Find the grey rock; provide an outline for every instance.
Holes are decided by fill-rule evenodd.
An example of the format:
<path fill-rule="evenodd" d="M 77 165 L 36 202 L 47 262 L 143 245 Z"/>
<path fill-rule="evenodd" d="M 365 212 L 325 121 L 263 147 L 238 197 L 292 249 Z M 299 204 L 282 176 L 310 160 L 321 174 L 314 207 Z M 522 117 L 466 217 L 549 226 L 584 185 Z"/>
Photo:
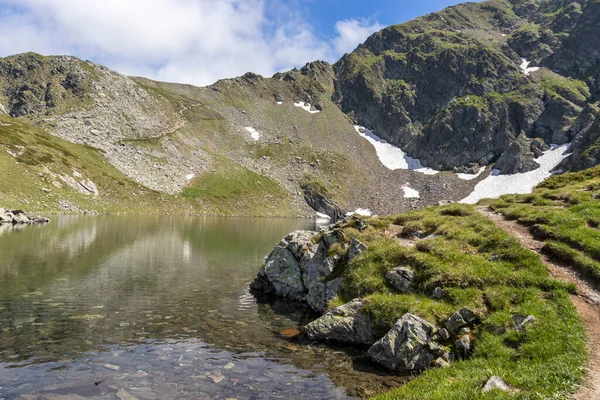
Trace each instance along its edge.
<path fill-rule="evenodd" d="M 471 343 L 470 336 L 468 335 L 464 335 L 457 340 L 454 345 L 455 352 L 460 356 L 464 358 L 465 357 L 470 353 L 471 349 Z"/>
<path fill-rule="evenodd" d="M 442 299 L 443 297 L 443 291 L 441 287 L 436 287 L 433 291 L 431 295 L 432 298 L 437 299 Z"/>
<path fill-rule="evenodd" d="M 500 377 L 496 376 L 492 376 L 487 382 L 483 388 L 482 390 L 484 394 L 494 389 L 498 389 L 503 391 L 507 391 L 510 389 L 508 385 Z"/>
<path fill-rule="evenodd" d="M 515 315 L 513 319 L 515 323 L 515 328 L 518 332 L 525 329 L 530 325 L 536 322 L 538 320 L 532 315 L 527 316 Z"/>
<path fill-rule="evenodd" d="M 265 263 L 264 269 L 264 273 L 268 280 L 272 285 L 278 295 L 301 301 L 305 299 L 306 293 L 306 288 L 303 281 L 299 263 L 298 262 L 291 251 L 283 247 L 277 246 L 268 257 Z"/>
<path fill-rule="evenodd" d="M 413 281 L 415 277 L 415 273 L 412 269 L 405 267 L 399 266 L 390 271 L 386 272 L 386 278 L 397 291 L 401 293 L 405 293 L 409 292 Z"/>
<path fill-rule="evenodd" d="M 528 172 L 536 169 L 540 166 L 534 159 L 534 154 L 531 150 L 531 146 L 525 135 L 521 135 L 516 139 L 515 139 L 504 153 L 500 157 L 496 163 L 495 168 L 499 170 L 504 174 L 510 174 Z"/>
<path fill-rule="evenodd" d="M 432 361 L 441 356 L 445 352 L 444 348 L 435 342 L 433 338 L 438 331 L 433 325 L 422 319 L 412 314 L 408 313 L 399 319 L 390 331 L 381 339 L 374 344 L 368 351 L 367 356 L 373 361 L 391 370 L 401 372 L 422 370 L 431 365 Z"/>
<path fill-rule="evenodd" d="M 30 219 L 23 213 L 14 214 L 14 212 L 13 211 L 14 216 L 13 217 L 13 223 L 16 224 L 27 224 L 31 223 Z"/>
<path fill-rule="evenodd" d="M 434 366 L 440 368 L 446 368 L 450 366 L 450 363 L 441 357 L 438 357 L 434 362 Z"/>
<path fill-rule="evenodd" d="M 445 324 L 446 329 L 451 333 L 455 333 L 461 328 L 477 321 L 478 317 L 469 307 L 465 307 L 451 316 Z"/>
<path fill-rule="evenodd" d="M 466 327 L 463 327 L 458 330 L 457 335 L 458 336 L 460 337 L 461 336 L 470 334 L 471 331 L 470 328 Z"/>
<path fill-rule="evenodd" d="M 368 316 L 361 312 L 363 305 L 360 299 L 355 299 L 350 302 L 345 304 L 330 311 L 321 317 L 307 325 L 304 329 L 304 331 L 310 339 L 324 341 L 333 341 L 345 343 L 372 345 L 376 340 L 373 329 L 373 324 L 371 320 Z"/>
<path fill-rule="evenodd" d="M 320 188 L 310 183 L 306 183 L 301 185 L 306 203 L 316 211 L 327 215 L 334 220 L 342 220 L 345 216 L 346 212 L 342 209 L 334 202 L 327 197 L 320 189 Z"/>
<path fill-rule="evenodd" d="M 440 338 L 440 339 L 444 341 L 449 339 L 450 338 L 450 334 L 447 329 L 443 328 L 444 329 L 439 330 L 438 335 Z"/>
<path fill-rule="evenodd" d="M 352 238 L 350 246 L 348 250 L 348 261 L 350 261 L 357 257 L 363 252 L 368 248 L 363 244 L 363 243 L 358 240 L 354 238 Z"/>

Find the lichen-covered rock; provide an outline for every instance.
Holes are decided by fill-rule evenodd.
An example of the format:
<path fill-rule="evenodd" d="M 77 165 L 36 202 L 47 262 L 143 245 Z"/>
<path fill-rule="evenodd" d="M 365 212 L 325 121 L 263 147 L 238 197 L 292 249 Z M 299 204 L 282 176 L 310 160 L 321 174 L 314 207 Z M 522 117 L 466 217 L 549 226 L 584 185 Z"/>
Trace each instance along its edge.
<path fill-rule="evenodd" d="M 304 331 L 310 339 L 325 341 L 333 341 L 345 343 L 372 345 L 376 340 L 372 321 L 368 316 L 361 312 L 363 305 L 360 299 L 355 299 L 350 302 L 345 304 L 330 311 L 321 317 L 307 325 L 304 329 Z"/>
<path fill-rule="evenodd" d="M 409 292 L 413 281 L 415 276 L 415 274 L 413 270 L 407 267 L 400 266 L 386 273 L 386 278 L 390 283 L 397 291 L 401 293 L 405 293 Z"/>
<path fill-rule="evenodd" d="M 437 328 L 426 321 L 408 312 L 399 319 L 389 332 L 381 339 L 376 342 L 368 351 L 367 356 L 373 361 L 393 371 L 403 372 L 423 370 L 431 365 L 433 361 L 440 357 L 448 357 L 445 348 L 435 341 L 434 338 L 437 332 Z"/>

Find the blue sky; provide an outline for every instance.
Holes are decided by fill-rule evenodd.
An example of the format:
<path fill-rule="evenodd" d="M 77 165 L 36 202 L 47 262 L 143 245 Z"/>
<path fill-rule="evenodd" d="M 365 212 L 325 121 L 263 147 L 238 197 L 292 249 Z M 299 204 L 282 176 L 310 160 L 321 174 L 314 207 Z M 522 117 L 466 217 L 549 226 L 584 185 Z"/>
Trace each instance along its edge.
<path fill-rule="evenodd" d="M 0 0 L 0 57 L 32 50 L 45 55 L 56 54 L 67 54 L 94 61 L 126 74 L 143 76 L 159 80 L 206 85 L 218 79 L 237 76 L 250 71 L 268 76 L 318 59 L 334 62 L 343 54 L 352 50 L 372 33 L 386 26 L 403 22 L 457 3 L 449 0 L 374 0 L 370 1 L 314 0 L 49 0 Z"/>

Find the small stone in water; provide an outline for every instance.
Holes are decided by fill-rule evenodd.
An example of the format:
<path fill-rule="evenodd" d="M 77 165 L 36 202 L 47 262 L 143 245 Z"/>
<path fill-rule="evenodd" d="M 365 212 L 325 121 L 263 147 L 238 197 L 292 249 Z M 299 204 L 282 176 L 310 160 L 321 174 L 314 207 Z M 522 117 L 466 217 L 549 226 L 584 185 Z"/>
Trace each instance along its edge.
<path fill-rule="evenodd" d="M 223 368 L 227 370 L 229 370 L 233 368 L 234 368 L 235 364 L 231 362 L 227 364 L 223 367 Z"/>
<path fill-rule="evenodd" d="M 218 383 L 224 380 L 226 378 L 222 375 L 207 375 L 215 382 L 213 383 Z"/>
<path fill-rule="evenodd" d="M 115 365 L 109 364 L 105 364 L 104 367 L 111 370 L 118 371 L 120 370 L 120 367 Z"/>

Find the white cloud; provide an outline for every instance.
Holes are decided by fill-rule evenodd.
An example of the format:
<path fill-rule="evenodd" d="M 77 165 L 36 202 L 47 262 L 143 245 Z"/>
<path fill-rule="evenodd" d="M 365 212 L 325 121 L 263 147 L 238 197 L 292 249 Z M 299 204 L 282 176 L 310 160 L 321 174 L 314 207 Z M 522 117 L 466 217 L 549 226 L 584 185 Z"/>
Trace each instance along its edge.
<path fill-rule="evenodd" d="M 347 20 L 336 23 L 337 37 L 329 41 L 317 37 L 311 26 L 291 11 L 276 21 L 266 18 L 265 0 L 0 0 L 0 55 L 8 55 L 32 50 L 44 54 L 72 54 L 81 58 L 93 60 L 127 74 L 144 76 L 156 79 L 205 85 L 221 78 L 236 76 L 251 71 L 268 76 L 277 71 L 285 70 L 318 59 L 335 61 L 342 53 L 351 50 L 381 25 L 364 20 Z"/>
<path fill-rule="evenodd" d="M 384 26 L 375 21 L 371 21 L 367 19 L 349 19 L 336 22 L 335 28 L 338 35 L 333 41 L 333 43 L 336 53 L 341 54 L 347 53 L 352 51 L 373 33 L 384 28 Z"/>

